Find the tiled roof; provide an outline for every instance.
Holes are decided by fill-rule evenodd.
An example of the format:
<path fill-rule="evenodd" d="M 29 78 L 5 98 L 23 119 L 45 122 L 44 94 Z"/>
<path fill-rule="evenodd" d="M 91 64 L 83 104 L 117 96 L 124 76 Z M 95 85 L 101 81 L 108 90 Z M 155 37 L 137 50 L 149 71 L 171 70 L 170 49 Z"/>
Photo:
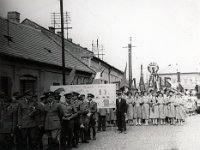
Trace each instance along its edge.
<path fill-rule="evenodd" d="M 69 41 L 65 39 L 65 49 L 72 53 L 75 56 L 80 59 L 82 59 L 83 56 L 93 56 L 93 52 L 88 50 L 89 49 L 84 48 L 79 45 Z M 46 35 L 51 39 L 57 43 L 57 44 L 61 45 L 61 37 L 58 35 L 52 32 L 51 32 L 45 28 L 32 21 L 28 19 L 26 19 L 21 23 L 27 25 L 28 25 L 34 28 L 39 29 Z"/>
<path fill-rule="evenodd" d="M 56 43 L 42 32 L 41 30 L 22 24 L 11 22 L 9 22 L 9 36 L 12 37 L 12 41 L 10 41 L 8 46 L 8 41 L 6 37 L 4 36 L 8 35 L 7 30 L 8 32 L 7 20 L 3 18 L 0 18 L 0 53 L 3 54 L 21 58 L 49 64 L 60 66 L 62 66 L 62 61 L 61 52 L 62 54 L 61 46 Z M 94 73 L 94 71 L 66 50 L 65 53 L 65 60 L 66 68 L 72 68 L 76 66 L 76 69 L 82 71 L 92 73 Z"/>

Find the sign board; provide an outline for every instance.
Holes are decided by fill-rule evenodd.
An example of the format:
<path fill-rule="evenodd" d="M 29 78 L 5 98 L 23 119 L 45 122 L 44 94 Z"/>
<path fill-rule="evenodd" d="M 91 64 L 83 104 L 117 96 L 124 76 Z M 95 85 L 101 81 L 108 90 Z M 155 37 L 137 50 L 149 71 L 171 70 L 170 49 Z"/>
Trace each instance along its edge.
<path fill-rule="evenodd" d="M 86 85 L 70 85 L 52 86 L 50 87 L 50 91 L 54 91 L 60 88 L 63 88 L 65 93 L 68 93 L 73 91 L 78 93 L 83 94 L 87 97 L 88 92 L 89 93 L 91 93 L 95 96 L 94 101 L 97 102 L 97 107 L 100 108 L 116 108 L 116 85 L 114 84 L 88 84 Z"/>

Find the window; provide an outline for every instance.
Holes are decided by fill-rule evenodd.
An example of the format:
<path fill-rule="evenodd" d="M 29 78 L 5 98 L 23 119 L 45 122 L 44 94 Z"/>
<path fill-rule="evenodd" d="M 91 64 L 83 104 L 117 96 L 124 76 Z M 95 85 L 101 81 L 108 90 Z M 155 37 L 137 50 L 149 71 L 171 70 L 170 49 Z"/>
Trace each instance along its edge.
<path fill-rule="evenodd" d="M 34 94 L 35 94 L 36 90 L 36 86 L 37 88 L 36 83 L 36 77 L 34 77 L 30 75 L 23 75 L 25 76 L 21 76 L 20 79 L 20 88 L 21 94 L 23 94 L 26 92 L 24 91 L 31 90 L 31 93 Z"/>
<path fill-rule="evenodd" d="M 10 97 L 11 97 L 11 86 L 12 88 L 11 82 L 11 78 L 9 77 L 4 76 L 0 76 L 0 91 L 6 94 L 5 95 L 5 96 Z"/>
<path fill-rule="evenodd" d="M 59 83 L 53 82 L 53 86 L 57 86 L 61 84 Z"/>

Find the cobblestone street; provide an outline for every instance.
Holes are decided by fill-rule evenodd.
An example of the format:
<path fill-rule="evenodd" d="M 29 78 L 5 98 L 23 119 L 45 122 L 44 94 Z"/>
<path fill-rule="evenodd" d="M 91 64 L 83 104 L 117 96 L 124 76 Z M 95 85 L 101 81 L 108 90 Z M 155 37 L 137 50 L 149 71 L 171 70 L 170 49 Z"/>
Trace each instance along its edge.
<path fill-rule="evenodd" d="M 163 125 L 155 126 L 149 125 L 151 126 L 128 126 L 128 133 L 126 134 L 119 134 L 116 130 L 116 128 L 110 127 L 106 129 L 109 129 L 105 132 L 101 132 L 97 134 L 97 140 L 95 141 L 90 141 L 90 144 L 80 144 L 79 148 L 77 149 L 84 150 L 123 150 L 121 149 L 128 150 L 200 150 L 200 115 L 196 115 L 187 118 L 185 124 L 182 126 Z"/>

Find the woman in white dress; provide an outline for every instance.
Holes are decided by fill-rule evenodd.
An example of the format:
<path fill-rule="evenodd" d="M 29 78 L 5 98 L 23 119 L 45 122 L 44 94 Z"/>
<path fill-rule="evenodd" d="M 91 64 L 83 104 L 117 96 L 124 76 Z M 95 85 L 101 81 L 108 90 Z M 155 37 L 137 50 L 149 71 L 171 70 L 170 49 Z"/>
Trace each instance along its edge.
<path fill-rule="evenodd" d="M 164 98 L 162 93 L 159 93 L 158 98 L 157 96 L 158 103 L 159 115 L 160 123 L 161 125 L 165 124 L 165 119 L 166 117 L 164 103 Z"/>
<path fill-rule="evenodd" d="M 150 100 L 150 107 L 151 105 L 150 110 L 150 118 L 152 119 L 153 125 L 158 125 L 159 112 L 158 105 L 157 95 L 155 92 Z"/>
<path fill-rule="evenodd" d="M 169 96 L 170 94 L 169 99 L 169 112 L 168 116 L 170 120 L 170 124 L 173 125 L 175 125 L 175 96 L 173 91 L 170 91 Z"/>
<path fill-rule="evenodd" d="M 140 97 L 138 92 L 135 93 L 134 102 L 134 117 L 136 120 L 136 126 L 139 125 L 141 125 L 142 112 L 141 103 L 142 105 L 141 97 Z"/>
<path fill-rule="evenodd" d="M 149 101 L 150 97 L 147 92 L 144 92 L 142 99 L 143 104 L 142 107 L 142 119 L 146 120 L 145 121 L 145 124 L 143 125 L 148 125 L 149 115 L 149 110 L 150 112 L 149 107 Z"/>
<path fill-rule="evenodd" d="M 177 118 L 178 125 L 182 125 L 183 123 L 183 119 L 184 121 L 186 116 L 185 115 L 184 102 L 179 92 L 176 96 L 175 103 L 176 107 L 175 114 L 176 120 Z"/>
<path fill-rule="evenodd" d="M 126 98 L 127 108 L 127 115 L 128 123 L 131 125 L 133 125 L 133 106 L 134 100 L 132 96 L 132 93 L 130 92 L 127 93 L 128 97 Z"/>

